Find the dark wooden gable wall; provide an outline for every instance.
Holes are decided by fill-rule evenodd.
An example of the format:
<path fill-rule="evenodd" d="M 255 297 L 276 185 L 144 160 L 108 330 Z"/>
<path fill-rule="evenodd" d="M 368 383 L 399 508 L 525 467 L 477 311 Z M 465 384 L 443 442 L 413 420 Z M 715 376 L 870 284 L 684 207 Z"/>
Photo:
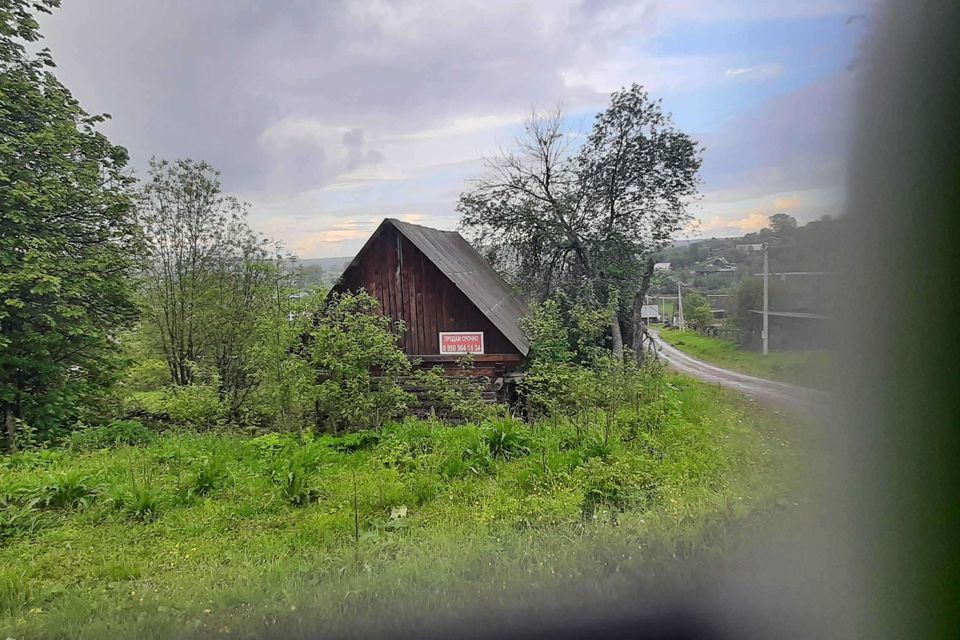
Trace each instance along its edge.
<path fill-rule="evenodd" d="M 439 353 L 439 331 L 484 331 L 485 354 L 520 354 L 518 350 L 491 322 L 423 253 L 392 226 L 386 226 L 366 247 L 359 261 L 346 272 L 336 288 L 342 290 L 356 291 L 362 288 L 379 301 L 383 313 L 406 324 L 406 330 L 403 341 L 404 351 L 410 355 L 430 355 Z"/>

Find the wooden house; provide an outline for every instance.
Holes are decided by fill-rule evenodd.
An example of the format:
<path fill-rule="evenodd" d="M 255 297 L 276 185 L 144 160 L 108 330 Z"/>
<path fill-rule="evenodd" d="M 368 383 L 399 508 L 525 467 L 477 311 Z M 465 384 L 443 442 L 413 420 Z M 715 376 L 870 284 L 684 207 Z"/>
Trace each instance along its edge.
<path fill-rule="evenodd" d="M 428 367 L 441 365 L 449 375 L 467 375 L 486 382 L 485 394 L 490 400 L 509 401 L 513 393 L 513 384 L 521 374 L 529 349 L 529 342 L 518 321 L 528 313 L 527 306 L 483 257 L 457 232 L 439 230 L 385 218 L 346 269 L 332 290 L 342 292 L 364 290 L 379 301 L 381 312 L 405 324 L 401 345 L 405 353 Z M 472 365 L 465 369 L 458 364 L 470 353 Z"/>

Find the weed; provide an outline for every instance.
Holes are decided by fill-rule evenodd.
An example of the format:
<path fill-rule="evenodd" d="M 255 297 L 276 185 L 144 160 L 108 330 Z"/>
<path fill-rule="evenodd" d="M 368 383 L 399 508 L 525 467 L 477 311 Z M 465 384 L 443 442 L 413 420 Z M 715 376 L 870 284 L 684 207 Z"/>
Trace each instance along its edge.
<path fill-rule="evenodd" d="M 594 516 L 600 506 L 604 506 L 617 511 L 624 510 L 639 497 L 636 475 L 630 465 L 621 460 L 606 462 L 597 457 L 586 462 L 579 470 L 579 481 L 584 493 L 582 508 L 583 515 L 587 518 Z"/>
<path fill-rule="evenodd" d="M 285 473 L 279 474 L 278 480 L 283 500 L 289 504 L 296 507 L 304 506 L 317 501 L 321 496 L 320 492 L 311 484 L 311 479 L 303 467 L 291 463 Z"/>
<path fill-rule="evenodd" d="M 506 460 L 510 460 L 528 455 L 530 451 L 530 438 L 527 431 L 520 421 L 510 418 L 503 418 L 486 423 L 482 437 L 492 457 Z"/>
<path fill-rule="evenodd" d="M 0 546 L 17 537 L 30 535 L 40 528 L 42 521 L 42 514 L 33 507 L 22 505 L 8 504 L 0 507 Z"/>
<path fill-rule="evenodd" d="M 142 522 L 150 522 L 157 519 L 168 501 L 167 497 L 160 488 L 145 480 L 141 482 L 134 480 L 128 487 L 117 484 L 112 485 L 107 492 L 107 501 L 114 509 L 131 519 Z"/>
<path fill-rule="evenodd" d="M 138 420 L 116 421 L 106 426 L 88 428 L 72 433 L 67 444 L 70 449 L 83 451 L 123 446 L 141 446 L 150 442 L 155 438 L 155 434 Z"/>
<path fill-rule="evenodd" d="M 31 505 L 46 508 L 66 509 L 71 508 L 85 508 L 92 500 L 96 492 L 87 484 L 88 480 L 86 476 L 77 471 L 70 471 L 55 478 L 49 483 L 34 490 Z"/>
<path fill-rule="evenodd" d="M 614 450 L 613 441 L 607 439 L 598 435 L 591 435 L 585 439 L 581 449 L 586 458 L 597 458 L 603 461 L 608 461 Z"/>
<path fill-rule="evenodd" d="M 186 492 L 188 496 L 202 496 L 207 495 L 216 489 L 220 487 L 227 475 L 226 470 L 222 462 L 216 459 L 207 459 L 196 470 L 192 477 L 188 481 L 186 488 Z"/>
<path fill-rule="evenodd" d="M 372 448 L 380 442 L 381 438 L 381 434 L 377 432 L 368 430 L 361 430 L 340 436 L 327 436 L 325 442 L 334 450 L 349 453 Z"/>
<path fill-rule="evenodd" d="M 492 460 L 490 450 L 486 442 L 477 438 L 462 449 L 450 455 L 441 462 L 440 472 L 443 477 L 449 479 L 464 477 L 470 475 L 480 476 L 488 472 L 491 467 Z"/>

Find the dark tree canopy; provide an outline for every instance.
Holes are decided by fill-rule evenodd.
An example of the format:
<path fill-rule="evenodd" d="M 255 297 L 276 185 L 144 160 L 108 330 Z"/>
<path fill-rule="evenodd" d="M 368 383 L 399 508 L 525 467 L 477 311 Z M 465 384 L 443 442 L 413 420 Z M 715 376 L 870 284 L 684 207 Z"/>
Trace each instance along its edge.
<path fill-rule="evenodd" d="M 547 115 L 532 114 L 514 148 L 488 160 L 488 173 L 460 198 L 461 226 L 508 277 L 534 299 L 542 299 L 559 290 L 575 296 L 588 295 L 619 307 L 616 291 L 630 295 L 623 298 L 625 306 L 640 293 L 652 270 L 651 254 L 662 248 L 689 218 L 687 203 L 697 195 L 701 149 L 688 135 L 677 129 L 668 115 L 638 84 L 612 94 L 609 107 L 596 117 L 586 141 L 577 149 L 560 110 Z M 619 321 L 611 324 L 615 350 L 620 331 Z"/>
<path fill-rule="evenodd" d="M 57 1 L 6 0 L 0 4 L 0 265 L 0 406 L 9 448 L 14 448 L 17 434 L 27 426 L 44 438 L 71 421 L 82 418 L 83 399 L 97 393 L 110 379 L 115 359 L 118 330 L 136 317 L 130 286 L 131 249 L 138 236 L 131 205 L 130 179 L 124 172 L 128 154 L 95 130 L 104 117 L 88 115 L 52 73 L 53 62 L 47 50 L 30 56 L 25 46 L 40 39 L 34 14 L 59 6 Z"/>

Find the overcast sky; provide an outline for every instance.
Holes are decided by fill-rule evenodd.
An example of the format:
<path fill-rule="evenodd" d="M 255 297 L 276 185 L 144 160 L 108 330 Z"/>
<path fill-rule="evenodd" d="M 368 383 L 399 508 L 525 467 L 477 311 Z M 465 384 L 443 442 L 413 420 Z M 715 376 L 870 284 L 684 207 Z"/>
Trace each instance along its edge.
<path fill-rule="evenodd" d="M 679 126 L 704 144 L 703 198 L 694 211 L 701 224 L 694 236 L 737 235 L 763 227 L 768 215 L 783 211 L 805 221 L 841 211 L 843 171 L 860 44 L 870 24 L 872 0 L 718 0 L 498 2 L 494 0 L 417 2 L 278 0 L 69 0 L 41 25 L 59 68 L 58 75 L 88 110 L 114 116 L 103 128 L 113 141 L 128 147 L 139 176 L 150 156 L 205 159 L 220 169 L 225 190 L 251 203 L 251 224 L 303 257 L 351 256 L 383 217 L 397 217 L 440 228 L 456 228 L 455 203 L 468 180 L 482 172 L 482 158 L 509 144 L 529 107 L 563 104 L 573 125 L 586 129 L 613 90 L 637 81 L 662 101 Z"/>

